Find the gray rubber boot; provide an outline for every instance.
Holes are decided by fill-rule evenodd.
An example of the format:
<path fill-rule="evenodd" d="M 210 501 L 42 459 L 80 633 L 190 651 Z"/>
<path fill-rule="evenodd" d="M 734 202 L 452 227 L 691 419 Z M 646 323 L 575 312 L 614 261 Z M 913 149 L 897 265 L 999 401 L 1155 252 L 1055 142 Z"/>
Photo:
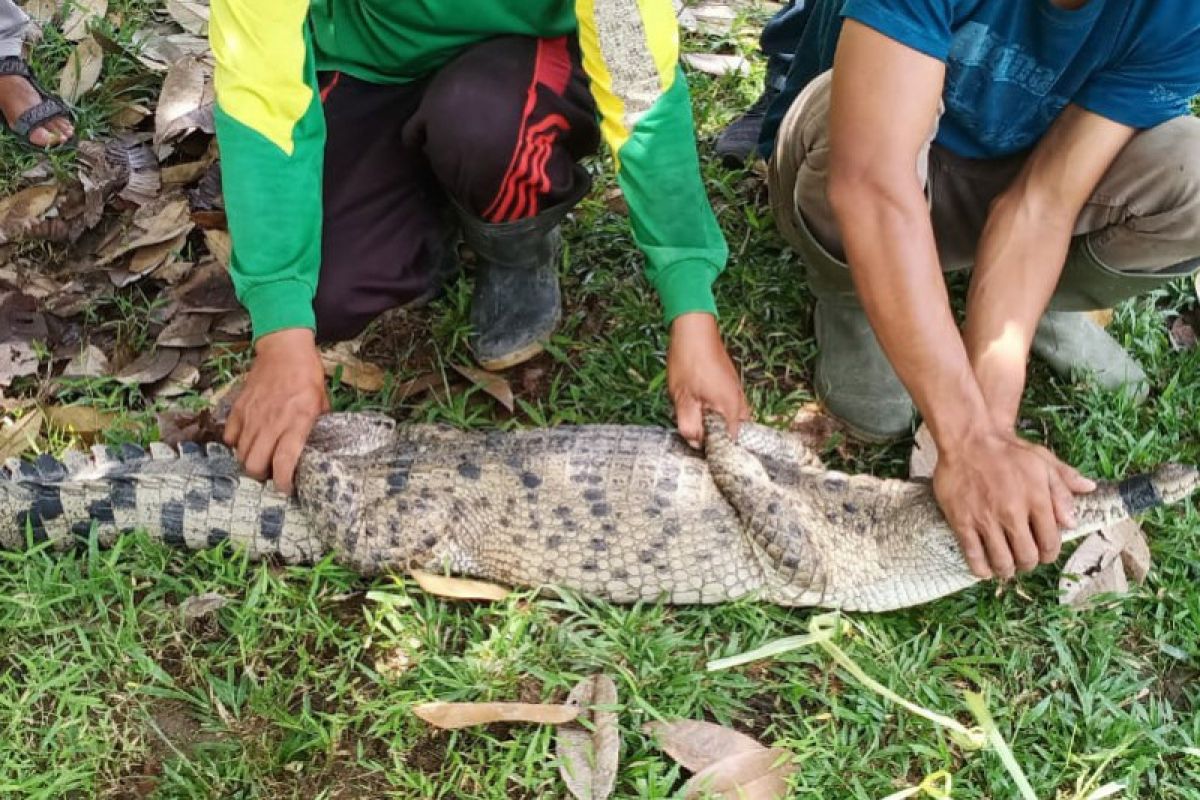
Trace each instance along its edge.
<path fill-rule="evenodd" d="M 1032 345 L 1033 354 L 1045 361 L 1055 372 L 1068 377 L 1077 372 L 1089 373 L 1099 386 L 1110 391 L 1125 391 L 1138 400 L 1144 399 L 1149 391 L 1149 381 L 1143 368 L 1097 323 L 1085 312 L 1094 309 L 1109 308 L 1129 298 L 1168 284 L 1180 276 L 1172 271 L 1164 273 L 1121 273 L 1106 266 L 1094 254 L 1086 236 L 1079 236 L 1072 242 L 1062 276 L 1048 310 L 1039 323 Z"/>
<path fill-rule="evenodd" d="M 1055 373 L 1068 378 L 1077 373 L 1086 373 L 1102 388 L 1109 391 L 1124 391 L 1140 402 L 1149 394 L 1149 379 L 1139 363 L 1125 351 L 1111 335 L 1085 312 L 1047 311 L 1039 322 L 1032 344 L 1032 353 L 1044 361 Z"/>
<path fill-rule="evenodd" d="M 831 415 L 839 419 L 854 437 L 873 443 L 889 442 L 911 434 L 915 410 L 910 397 L 881 348 L 855 290 L 848 267 L 829 254 L 812 236 L 802 221 L 797 220 L 801 241 L 798 250 L 807 267 L 808 284 L 815 298 L 814 325 L 818 351 L 814 373 L 814 393 Z"/>
<path fill-rule="evenodd" d="M 561 299 L 557 272 L 562 249 L 559 224 L 575 203 L 571 202 L 551 208 L 531 218 L 500 224 L 488 223 L 460 211 L 464 242 L 477 256 L 470 319 L 473 329 L 470 345 L 479 364 L 487 370 L 501 370 L 526 361 L 540 353 L 561 319 Z"/>

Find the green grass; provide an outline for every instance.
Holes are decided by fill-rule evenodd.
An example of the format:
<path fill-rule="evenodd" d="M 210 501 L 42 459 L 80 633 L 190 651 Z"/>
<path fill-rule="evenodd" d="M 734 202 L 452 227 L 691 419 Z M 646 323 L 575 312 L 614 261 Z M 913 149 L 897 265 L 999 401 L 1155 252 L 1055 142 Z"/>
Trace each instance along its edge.
<path fill-rule="evenodd" d="M 496 605 L 451 604 L 425 596 L 407 582 L 367 582 L 330 563 L 300 570 L 250 564 L 230 552 L 179 553 L 134 537 L 110 551 L 57 555 L 41 551 L 0 554 L 0 797 L 313 798 L 562 798 L 550 730 L 510 724 L 454 733 L 434 732 L 410 715 L 411 704 L 428 700 L 561 699 L 578 678 L 603 670 L 619 684 L 623 746 L 618 798 L 666 798 L 680 786 L 681 772 L 639 732 L 643 722 L 662 717 L 707 718 L 735 726 L 796 754 L 796 798 L 880 798 L 943 767 L 955 773 L 955 798 L 1006 798 L 1016 796 L 994 754 L 961 752 L 943 734 L 865 691 L 814 648 L 721 673 L 704 673 L 704 662 L 805 630 L 810 613 L 742 603 L 713 608 L 618 607 L 571 598 L 549 600 L 520 594 Z M 1156 566 L 1146 587 L 1082 613 L 1055 604 L 1055 570 L 1044 569 L 998 595 L 990 584 L 909 612 L 857 617 L 842 646 L 875 677 L 921 704 L 969 721 L 961 690 L 980 687 L 1040 797 L 1075 797 L 1109 781 L 1124 782 L 1131 797 L 1200 799 L 1200 512 L 1186 507 L 1148 518 Z M 671 424 L 664 384 L 664 334 L 624 218 L 605 207 L 598 189 L 569 226 L 566 318 L 550 354 L 510 373 L 520 406 L 511 416 L 477 392 L 439 390 L 407 401 L 335 387 L 338 408 L 381 408 L 406 418 L 477 427 L 601 421 Z M 1111 477 L 1165 460 L 1200 461 L 1200 351 L 1175 353 L 1166 339 L 1167 313 L 1195 310 L 1195 295 L 1183 286 L 1120 308 L 1113 330 L 1146 365 L 1157 391 L 1140 408 L 1088 387 L 1067 385 L 1034 366 L 1022 427 L 1088 473 Z M 773 231 L 758 180 L 708 164 L 705 177 L 735 257 L 718 286 L 724 327 L 759 418 L 784 421 L 809 398 L 810 301 L 796 260 Z M 365 349 L 393 369 L 395 382 L 471 361 L 465 345 L 468 286 L 460 283 L 437 307 L 376 329 Z M 693 80 L 701 137 L 706 143 L 753 93 L 754 79 Z M 827 454 L 839 467 L 902 475 L 907 444 L 891 448 L 843 447 Z M 100 315 L 133 342 L 147 335 L 136 314 L 151 300 L 128 293 Z M 76 387 L 74 395 L 144 418 L 137 395 L 100 381 Z M 230 602 L 209 619 L 185 623 L 179 604 L 202 592 L 221 592 Z M 230 357 L 213 366 L 222 376 L 244 367 L 245 358 Z"/>

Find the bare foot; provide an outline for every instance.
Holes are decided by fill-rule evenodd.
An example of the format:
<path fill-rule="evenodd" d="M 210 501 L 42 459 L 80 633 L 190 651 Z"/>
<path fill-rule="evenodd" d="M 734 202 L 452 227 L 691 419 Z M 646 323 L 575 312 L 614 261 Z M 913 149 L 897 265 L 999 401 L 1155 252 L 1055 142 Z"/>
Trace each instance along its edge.
<path fill-rule="evenodd" d="M 3 113 L 10 126 L 26 111 L 41 102 L 41 97 L 25 77 L 8 75 L 0 77 L 0 113 Z M 29 133 L 29 141 L 35 146 L 44 148 L 56 146 L 68 141 L 74 135 L 74 128 L 70 121 L 62 116 L 50 120 L 35 128 Z"/>

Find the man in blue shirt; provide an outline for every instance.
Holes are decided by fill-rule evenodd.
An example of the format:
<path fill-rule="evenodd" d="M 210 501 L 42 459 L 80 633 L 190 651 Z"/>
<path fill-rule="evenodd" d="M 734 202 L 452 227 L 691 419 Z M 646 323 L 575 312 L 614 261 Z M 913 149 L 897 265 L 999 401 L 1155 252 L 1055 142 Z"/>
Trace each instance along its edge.
<path fill-rule="evenodd" d="M 829 410 L 866 438 L 885 441 L 909 431 L 915 403 L 939 447 L 934 490 L 975 574 L 1007 576 L 1058 556 L 1060 527 L 1073 525 L 1073 493 L 1089 491 L 1092 484 L 1051 454 L 1020 439 L 1014 431 L 1030 349 L 1060 371 L 1087 370 L 1105 387 L 1145 395 L 1146 373 L 1084 311 L 1111 305 L 1192 272 L 1200 265 L 1200 121 L 1189 114 L 1190 99 L 1200 91 L 1200 2 L 1182 0 L 816 0 L 782 94 L 763 125 L 776 225 L 802 256 L 816 302 L 815 327 L 820 350 L 813 384 Z M 941 272 L 973 267 L 964 329 L 955 324 Z"/>

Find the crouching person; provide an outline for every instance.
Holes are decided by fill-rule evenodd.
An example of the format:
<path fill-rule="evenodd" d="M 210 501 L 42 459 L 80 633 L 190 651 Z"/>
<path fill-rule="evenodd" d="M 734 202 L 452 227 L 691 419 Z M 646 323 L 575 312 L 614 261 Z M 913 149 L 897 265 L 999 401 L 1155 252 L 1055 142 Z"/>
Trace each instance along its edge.
<path fill-rule="evenodd" d="M 1144 396 L 1148 389 L 1145 371 L 1083 311 L 1104 308 L 1194 272 L 1200 264 L 1200 123 L 1188 109 L 1200 86 L 1200 6 L 1186 0 L 1033 0 L 1016 3 L 980 3 L 973 0 L 816 0 L 782 94 L 764 128 L 772 206 L 778 228 L 802 257 L 816 302 L 816 391 L 830 410 L 864 439 L 885 441 L 910 432 L 915 406 L 931 429 L 941 456 L 933 487 L 977 574 L 1006 576 L 1057 556 L 1059 525 L 1071 524 L 1072 493 L 1091 485 L 1052 455 L 1021 440 L 1014 431 L 1030 350 L 1058 371 L 1087 370 L 1105 387 Z M 973 267 L 964 330 L 955 325 L 941 272 Z"/>
<path fill-rule="evenodd" d="M 559 322 L 560 223 L 591 185 L 578 160 L 594 152 L 603 134 L 613 152 L 636 240 L 646 256 L 646 275 L 658 291 L 671 332 L 667 376 L 681 433 L 698 441 L 702 407 L 717 409 L 734 424 L 747 413 L 738 377 L 719 336 L 711 287 L 728 253 L 700 180 L 688 91 L 677 63 L 678 41 L 670 0 L 468 0 L 455 3 L 305 0 L 213 0 L 211 35 L 216 60 L 217 124 L 233 253 L 232 272 L 239 297 L 252 316 L 255 360 L 229 421 L 227 436 L 250 475 L 272 475 L 285 490 L 312 422 L 328 405 L 316 342 L 353 338 L 382 311 L 430 299 L 457 270 L 457 242 L 464 241 L 477 256 L 471 312 L 471 346 L 482 367 L 503 370 L 537 354 Z"/>

